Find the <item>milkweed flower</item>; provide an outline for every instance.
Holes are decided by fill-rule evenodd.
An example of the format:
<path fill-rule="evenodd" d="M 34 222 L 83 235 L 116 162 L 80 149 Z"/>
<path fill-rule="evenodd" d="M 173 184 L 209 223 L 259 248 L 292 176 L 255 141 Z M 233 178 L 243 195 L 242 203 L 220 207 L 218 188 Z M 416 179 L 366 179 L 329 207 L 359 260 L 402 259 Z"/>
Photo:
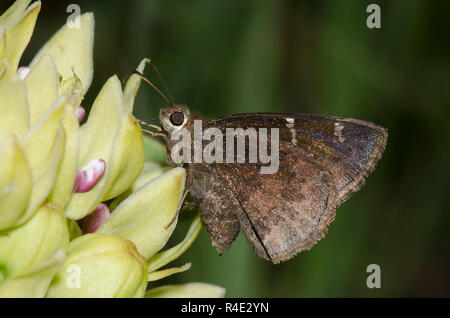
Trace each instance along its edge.
<path fill-rule="evenodd" d="M 95 99 L 86 122 L 80 126 L 86 112 L 81 104 L 93 78 L 93 59 L 94 17 L 91 12 L 79 16 L 79 28 L 64 26 L 42 47 L 28 66 L 20 65 L 22 55 L 32 35 L 41 6 L 41 1 L 17 0 L 0 18 L 0 297 L 222 297 L 224 289 L 213 285 L 198 283 L 149 289 L 151 282 L 190 269 L 191 263 L 178 267 L 162 268 L 180 256 L 194 241 L 201 227 L 199 215 L 193 220 L 184 240 L 173 247 L 163 250 L 177 224 L 178 214 L 185 187 L 186 171 L 182 168 L 159 167 L 145 162 L 144 139 L 140 126 L 132 115 L 134 99 L 141 81 L 140 76 L 132 75 L 123 88 L 116 75 L 109 78 Z M 142 73 L 148 60 L 144 59 L 137 68 Z"/>

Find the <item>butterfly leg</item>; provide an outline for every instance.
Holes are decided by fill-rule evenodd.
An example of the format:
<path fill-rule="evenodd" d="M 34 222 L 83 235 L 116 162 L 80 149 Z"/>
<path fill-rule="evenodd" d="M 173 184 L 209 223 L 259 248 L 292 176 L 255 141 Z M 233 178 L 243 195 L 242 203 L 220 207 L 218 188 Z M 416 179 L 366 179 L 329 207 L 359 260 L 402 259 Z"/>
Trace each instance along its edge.
<path fill-rule="evenodd" d="M 188 202 L 186 201 L 184 202 L 181 208 L 181 211 L 193 211 L 198 209 L 200 205 L 200 201 L 196 200 Z"/>

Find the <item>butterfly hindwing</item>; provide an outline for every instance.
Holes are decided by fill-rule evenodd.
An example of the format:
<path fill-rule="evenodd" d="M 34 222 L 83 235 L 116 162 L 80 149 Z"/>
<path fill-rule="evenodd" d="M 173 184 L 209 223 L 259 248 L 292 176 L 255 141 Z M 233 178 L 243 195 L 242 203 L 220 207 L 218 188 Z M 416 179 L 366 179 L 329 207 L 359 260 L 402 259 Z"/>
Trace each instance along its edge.
<path fill-rule="evenodd" d="M 248 240 L 258 252 L 258 246 L 252 237 L 256 236 L 263 247 L 267 258 L 276 263 L 286 260 L 303 250 L 311 248 L 317 241 L 325 235 L 328 225 L 334 218 L 334 210 L 336 205 L 337 193 L 332 177 L 329 173 L 308 157 L 304 151 L 291 145 L 280 147 L 280 165 L 277 174 L 260 174 L 260 164 L 216 164 L 215 168 L 231 190 L 242 208 L 236 210 L 242 228 Z M 257 253 L 262 257 L 266 256 Z"/>

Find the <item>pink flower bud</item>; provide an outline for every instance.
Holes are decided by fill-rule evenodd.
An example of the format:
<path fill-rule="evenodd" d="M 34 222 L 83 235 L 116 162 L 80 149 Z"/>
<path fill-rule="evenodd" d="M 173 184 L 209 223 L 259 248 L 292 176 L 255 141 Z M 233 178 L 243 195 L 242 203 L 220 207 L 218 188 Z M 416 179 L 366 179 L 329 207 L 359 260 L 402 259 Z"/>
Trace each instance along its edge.
<path fill-rule="evenodd" d="M 106 219 L 110 217 L 110 212 L 108 207 L 105 203 L 100 203 L 94 211 L 88 215 L 83 219 L 82 228 L 84 234 L 89 233 L 94 233 Z"/>
<path fill-rule="evenodd" d="M 79 122 L 81 122 L 83 119 L 85 115 L 85 109 L 81 106 L 80 106 L 76 109 L 75 114 Z"/>
<path fill-rule="evenodd" d="M 19 67 L 16 72 L 16 73 L 21 80 L 24 80 L 30 71 L 30 68 L 28 67 Z"/>
<path fill-rule="evenodd" d="M 74 188 L 74 192 L 79 193 L 83 193 L 88 191 L 92 189 L 97 183 L 104 173 L 106 168 L 106 162 L 102 159 L 96 159 L 92 160 L 81 169 L 77 173 Z"/>

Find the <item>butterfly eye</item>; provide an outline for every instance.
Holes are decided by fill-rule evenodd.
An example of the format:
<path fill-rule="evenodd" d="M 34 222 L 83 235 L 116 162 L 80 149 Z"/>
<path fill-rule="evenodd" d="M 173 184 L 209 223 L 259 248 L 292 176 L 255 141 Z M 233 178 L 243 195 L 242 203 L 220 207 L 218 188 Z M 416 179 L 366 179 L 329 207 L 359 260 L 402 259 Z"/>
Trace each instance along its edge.
<path fill-rule="evenodd" d="M 181 112 L 174 112 L 170 117 L 170 121 L 173 125 L 178 126 L 180 126 L 184 121 L 184 114 Z"/>

